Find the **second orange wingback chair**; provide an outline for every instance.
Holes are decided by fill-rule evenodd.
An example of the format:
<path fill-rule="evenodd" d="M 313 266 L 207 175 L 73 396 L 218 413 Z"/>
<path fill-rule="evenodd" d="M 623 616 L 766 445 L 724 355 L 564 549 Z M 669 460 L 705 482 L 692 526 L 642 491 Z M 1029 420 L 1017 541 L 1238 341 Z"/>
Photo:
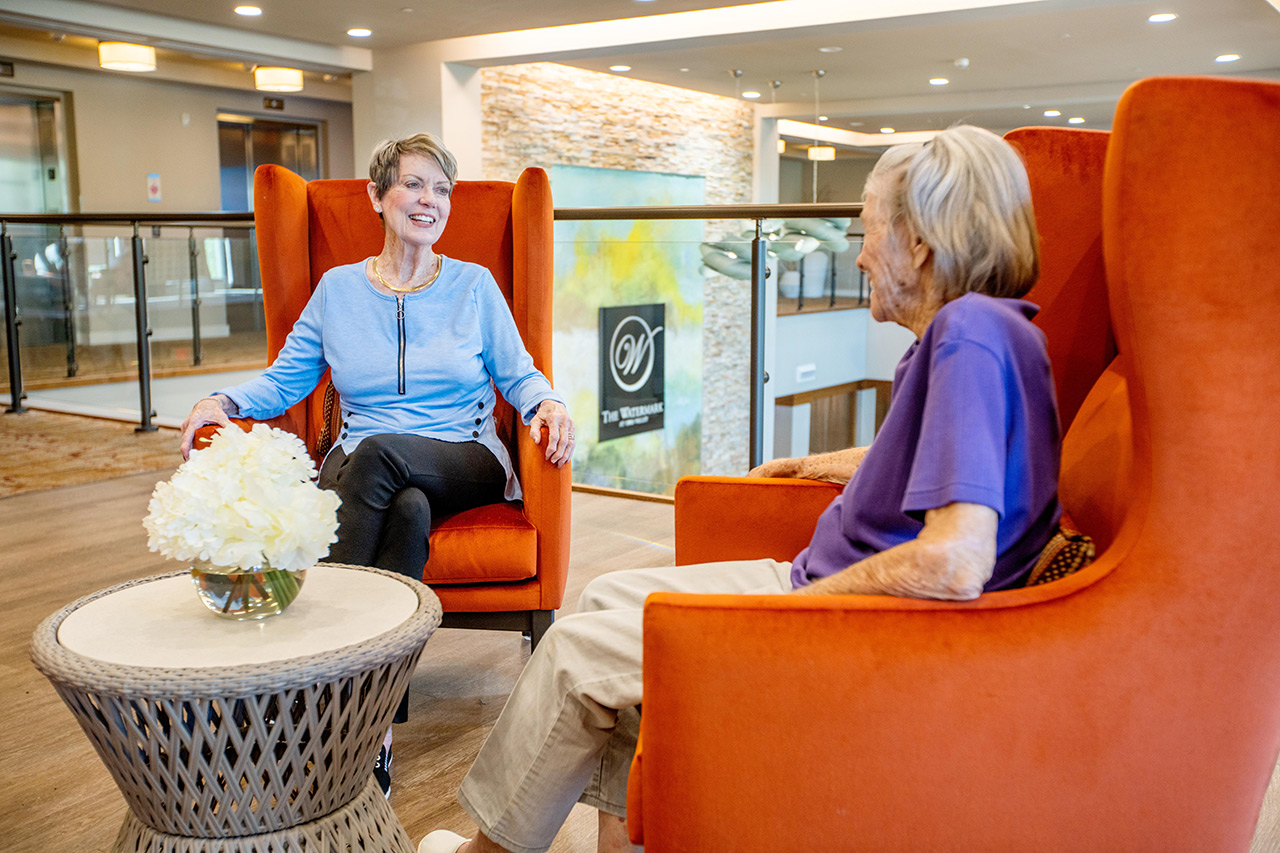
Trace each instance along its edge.
<path fill-rule="evenodd" d="M 524 494 L 523 502 L 485 506 L 443 519 L 431 533 L 431 555 L 421 577 L 437 594 L 445 611 L 443 626 L 529 631 L 535 646 L 564 599 L 569 553 L 571 466 L 557 468 L 547 463 L 510 406 L 499 395 L 498 430 L 507 444 Z M 255 172 L 255 218 L 266 319 L 269 357 L 273 361 L 324 271 L 377 254 L 383 246 L 383 228 L 368 199 L 365 180 L 305 180 L 280 166 L 264 165 Z M 551 379 L 552 328 L 552 205 L 548 178 L 542 169 L 527 169 L 515 183 L 495 181 L 459 181 L 454 189 L 451 219 L 435 249 L 450 257 L 479 264 L 489 269 L 507 299 L 520 334 L 537 367 Z M 301 436 L 314 455 L 323 422 L 325 379 L 311 396 L 272 422 Z"/>
<path fill-rule="evenodd" d="M 1107 301 L 1078 316 L 1092 328 L 1110 317 L 1120 355 L 1090 385 L 1063 444 L 1062 498 L 1068 512 L 1100 545 L 1096 563 L 1066 580 L 955 604 L 877 597 L 651 596 L 644 613 L 645 675 L 641 744 L 629 787 L 629 825 L 648 850 L 1247 850 L 1280 744 L 1280 445 L 1273 437 L 1280 422 L 1280 245 L 1274 229 L 1280 220 L 1280 85 L 1218 78 L 1170 78 L 1137 83 L 1120 102 L 1105 161 L 1100 219 L 1087 215 L 1098 200 L 1037 195 L 1038 219 L 1062 203 L 1077 227 L 1104 230 Z M 1096 141 L 1062 132 L 1030 131 L 1015 138 L 1057 193 L 1090 192 L 1102 163 Z M 771 527 L 799 524 L 790 502 L 772 505 Z M 757 507 L 769 486 L 747 480 Z M 1054 228 L 1043 226 L 1047 260 Z"/>

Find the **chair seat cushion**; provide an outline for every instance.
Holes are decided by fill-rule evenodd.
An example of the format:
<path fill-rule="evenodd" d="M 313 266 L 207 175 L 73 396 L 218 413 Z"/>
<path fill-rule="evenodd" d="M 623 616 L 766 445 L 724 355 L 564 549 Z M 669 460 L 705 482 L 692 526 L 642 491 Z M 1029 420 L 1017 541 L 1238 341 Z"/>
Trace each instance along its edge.
<path fill-rule="evenodd" d="M 521 504 L 511 502 L 483 506 L 448 517 L 437 524 L 430 537 L 430 555 L 424 570 L 423 582 L 429 584 L 516 581 L 532 578 L 537 572 L 537 531 L 524 516 Z"/>

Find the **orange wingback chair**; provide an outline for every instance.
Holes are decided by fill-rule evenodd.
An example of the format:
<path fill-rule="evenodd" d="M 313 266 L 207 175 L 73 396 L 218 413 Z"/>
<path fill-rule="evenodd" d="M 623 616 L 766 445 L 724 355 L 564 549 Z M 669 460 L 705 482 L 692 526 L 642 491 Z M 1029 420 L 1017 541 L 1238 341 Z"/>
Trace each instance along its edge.
<path fill-rule="evenodd" d="M 1274 233 L 1280 210 L 1274 179 L 1280 168 L 1280 84 L 1209 78 L 1169 78 L 1140 82 L 1121 99 L 1106 160 L 1102 214 L 1110 312 L 1120 355 L 1085 398 L 1064 444 L 1062 496 L 1068 510 L 1101 547 L 1095 564 L 1061 581 L 956 604 L 877 597 L 765 597 L 654 595 L 645 606 L 642 748 L 631 774 L 629 822 L 648 850 L 1246 850 L 1280 745 L 1280 446 L 1270 438 L 1280 420 L 1280 249 Z"/>
<path fill-rule="evenodd" d="M 500 394 L 496 419 L 524 492 L 523 502 L 489 505 L 460 513 L 436 523 L 430 538 L 430 557 L 422 576 L 443 603 L 445 626 L 529 631 L 535 646 L 563 601 L 568 568 L 571 468 L 550 465 Z M 321 180 L 308 182 L 282 167 L 264 164 L 255 173 L 255 215 L 270 360 L 274 360 L 324 271 L 377 254 L 383 246 L 383 228 L 369 201 L 364 180 Z M 548 179 L 542 169 L 526 169 L 516 182 L 459 181 L 453 190 L 451 220 L 435 248 L 444 255 L 488 267 L 506 297 L 521 336 L 537 367 L 551 379 L 552 331 L 552 204 Z M 314 455 L 324 420 L 326 377 L 309 397 L 272 423 L 300 435 Z"/>

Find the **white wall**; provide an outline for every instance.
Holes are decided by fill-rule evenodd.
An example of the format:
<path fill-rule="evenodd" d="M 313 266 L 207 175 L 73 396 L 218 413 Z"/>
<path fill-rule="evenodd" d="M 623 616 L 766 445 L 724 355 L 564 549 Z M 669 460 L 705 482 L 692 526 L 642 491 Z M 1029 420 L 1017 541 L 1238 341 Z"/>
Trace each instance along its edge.
<path fill-rule="evenodd" d="M 880 155 L 870 154 L 860 157 L 846 157 L 818 164 L 818 202 L 856 202 L 860 200 L 864 182 Z M 813 203 L 813 163 L 807 160 L 793 157 L 782 157 L 779 201 L 786 203 Z"/>
<path fill-rule="evenodd" d="M 351 106 L 345 102 L 284 95 L 285 111 L 263 111 L 263 93 L 178 82 L 97 70 L 60 67 L 20 61 L 16 63 L 15 76 L 0 83 L 0 94 L 10 90 L 38 90 L 63 97 L 78 179 L 80 212 L 192 212 L 220 210 L 219 159 L 216 115 L 223 110 L 272 119 L 320 121 L 325 123 L 321 162 L 328 162 L 327 177 L 353 177 Z M 147 202 L 146 182 L 148 173 L 161 174 L 162 202 Z"/>
<path fill-rule="evenodd" d="M 776 397 L 838 385 L 866 378 L 868 312 L 864 309 L 781 316 L 777 321 L 777 336 L 773 370 L 770 375 L 770 384 Z M 797 378 L 797 369 L 813 364 L 812 378 Z"/>

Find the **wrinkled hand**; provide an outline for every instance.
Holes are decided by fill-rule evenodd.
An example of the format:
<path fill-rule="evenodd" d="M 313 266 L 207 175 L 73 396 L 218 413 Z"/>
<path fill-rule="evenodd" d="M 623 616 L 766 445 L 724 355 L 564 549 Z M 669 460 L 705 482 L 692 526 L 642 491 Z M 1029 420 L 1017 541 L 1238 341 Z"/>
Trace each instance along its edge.
<path fill-rule="evenodd" d="M 529 423 L 530 435 L 535 444 L 541 444 L 541 431 L 544 426 L 548 429 L 547 442 L 545 453 L 546 459 L 560 468 L 571 459 L 576 440 L 574 423 L 567 410 L 562 404 L 552 400 L 544 400 Z"/>
<path fill-rule="evenodd" d="M 181 442 L 180 449 L 184 460 L 188 459 L 197 429 L 207 424 L 214 424 L 224 427 L 230 426 L 231 422 L 227 414 L 218 400 L 214 398 L 206 398 L 197 402 L 188 416 L 181 426 Z"/>
<path fill-rule="evenodd" d="M 806 459 L 802 458 L 780 458 L 768 461 L 750 470 L 746 476 L 753 477 L 778 478 L 799 478 L 801 466 Z"/>

